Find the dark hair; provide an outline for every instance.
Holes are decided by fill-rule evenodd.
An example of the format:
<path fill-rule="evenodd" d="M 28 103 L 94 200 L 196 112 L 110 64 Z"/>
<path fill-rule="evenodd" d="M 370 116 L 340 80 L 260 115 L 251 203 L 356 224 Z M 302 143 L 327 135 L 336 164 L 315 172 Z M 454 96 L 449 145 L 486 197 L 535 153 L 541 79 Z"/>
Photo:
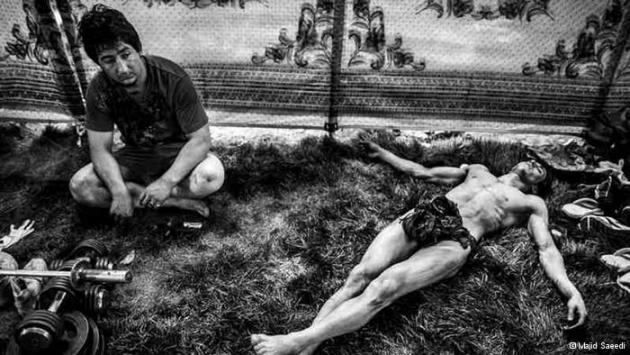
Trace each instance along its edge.
<path fill-rule="evenodd" d="M 533 186 L 532 193 L 539 196 L 543 198 L 543 199 L 549 197 L 553 191 L 553 182 L 554 178 L 550 168 L 545 164 L 541 164 L 545 170 L 546 174 L 544 180 Z"/>
<path fill-rule="evenodd" d="M 118 42 L 123 42 L 132 46 L 136 51 L 141 52 L 142 46 L 137 32 L 121 12 L 101 4 L 95 4 L 91 10 L 84 15 L 79 24 L 79 37 L 83 44 L 86 53 L 91 60 L 98 64 L 98 58 L 99 52 L 105 48 L 112 47 Z"/>

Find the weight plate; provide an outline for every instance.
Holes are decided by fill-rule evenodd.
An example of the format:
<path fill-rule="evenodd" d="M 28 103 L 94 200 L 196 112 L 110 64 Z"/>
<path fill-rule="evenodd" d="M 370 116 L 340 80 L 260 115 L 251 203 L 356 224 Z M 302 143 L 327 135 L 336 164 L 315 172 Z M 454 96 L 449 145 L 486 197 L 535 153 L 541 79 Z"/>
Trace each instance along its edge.
<path fill-rule="evenodd" d="M 70 271 L 74 268 L 76 264 L 83 261 L 89 263 L 87 264 L 91 266 L 91 259 L 87 257 L 82 257 L 78 258 L 71 259 L 64 261 L 59 270 L 64 271 Z"/>
<path fill-rule="evenodd" d="M 28 352 L 41 352 L 50 348 L 62 335 L 64 327 L 64 323 L 62 319 L 58 314 L 45 310 L 35 310 L 27 315 L 18 325 L 15 332 L 16 341 L 22 349 Z"/>
<path fill-rule="evenodd" d="M 90 326 L 91 342 L 91 346 L 86 354 L 87 355 L 97 355 L 101 354 L 104 349 L 104 340 L 103 335 L 98 327 L 98 326 L 94 320 L 88 317 L 88 321 Z"/>
<path fill-rule="evenodd" d="M 75 290 L 79 291 L 83 291 L 86 287 L 86 283 L 84 281 L 81 276 L 81 269 L 90 269 L 91 265 L 90 261 L 85 258 L 80 258 L 75 260 L 70 271 L 71 273 L 71 280 L 72 286 Z"/>
<path fill-rule="evenodd" d="M 64 260 L 62 259 L 54 259 L 49 263 L 48 268 L 50 270 L 60 270 L 63 264 L 64 264 Z"/>
<path fill-rule="evenodd" d="M 52 277 L 46 284 L 40 294 L 39 299 L 40 304 L 42 307 L 47 308 L 51 306 L 57 296 L 57 292 L 65 292 L 67 295 L 57 311 L 71 309 L 76 303 L 76 296 L 74 288 L 69 277 Z"/>
<path fill-rule="evenodd" d="M 94 264 L 94 268 L 96 269 L 109 270 L 114 270 L 115 268 L 115 264 L 107 257 L 97 257 L 95 260 Z"/>
<path fill-rule="evenodd" d="M 77 311 L 74 311 L 63 314 L 62 316 L 64 324 L 64 331 L 59 344 L 59 353 L 63 355 L 77 355 L 82 354 L 88 345 L 88 340 L 90 333 L 90 326 L 88 320 L 85 315 Z"/>
<path fill-rule="evenodd" d="M 79 256 L 89 256 L 94 257 L 107 255 L 109 252 L 107 246 L 102 242 L 98 240 L 94 239 L 86 239 L 79 244 L 79 245 L 69 254 L 74 257 Z"/>
<path fill-rule="evenodd" d="M 106 288 L 101 285 L 90 285 L 85 291 L 83 299 L 83 305 L 84 311 L 90 314 L 95 315 L 101 314 L 105 313 L 110 304 L 110 299 L 109 292 Z"/>

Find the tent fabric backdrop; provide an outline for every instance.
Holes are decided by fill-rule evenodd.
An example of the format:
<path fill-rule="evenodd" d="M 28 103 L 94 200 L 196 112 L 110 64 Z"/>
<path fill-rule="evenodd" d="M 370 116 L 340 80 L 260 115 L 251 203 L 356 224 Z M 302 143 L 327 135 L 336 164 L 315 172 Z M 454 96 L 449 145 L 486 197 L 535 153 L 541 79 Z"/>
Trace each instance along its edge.
<path fill-rule="evenodd" d="M 349 127 L 380 127 L 557 133 L 578 133 L 592 116 L 602 112 L 616 112 L 629 107 L 629 0 L 380 0 L 142 0 L 8 0 L 0 11 L 0 41 L 4 44 L 0 56 L 0 119 L 83 120 L 83 91 L 98 68 L 86 57 L 76 39 L 76 24 L 84 12 L 98 2 L 121 10 L 139 31 L 145 53 L 163 56 L 181 64 L 190 74 L 214 124 L 227 125 L 326 128 Z"/>
<path fill-rule="evenodd" d="M 404 1 L 396 2 L 382 1 L 354 1 L 345 21 L 349 34 L 366 27 L 368 34 L 360 41 L 346 41 L 344 50 L 346 67 L 343 72 L 342 107 L 346 124 L 355 126 L 378 125 L 384 115 L 391 118 L 395 126 L 434 127 L 437 121 L 439 126 L 462 130 L 513 130 L 535 132 L 575 132 L 607 101 L 602 89 L 606 86 L 605 72 L 615 70 L 613 47 L 628 40 L 621 26 L 629 2 L 601 1 Z M 376 39 L 376 45 L 370 45 L 370 39 Z"/>
<path fill-rule="evenodd" d="M 78 77 L 82 72 L 82 60 L 76 39 L 76 20 L 67 3 L 60 2 L 59 10 L 55 1 L 25 0 L 3 2 L 0 12 L 0 22 L 4 28 L 0 32 L 0 41 L 3 45 L 0 54 L 0 119 L 23 119 L 36 121 L 67 120 L 84 114 L 83 88 L 87 85 L 86 79 Z"/>

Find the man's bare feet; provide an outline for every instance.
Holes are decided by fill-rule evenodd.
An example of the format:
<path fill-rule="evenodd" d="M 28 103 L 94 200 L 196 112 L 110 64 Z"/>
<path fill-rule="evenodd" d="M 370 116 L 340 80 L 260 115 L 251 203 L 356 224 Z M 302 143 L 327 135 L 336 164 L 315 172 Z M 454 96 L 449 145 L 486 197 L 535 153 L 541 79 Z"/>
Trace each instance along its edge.
<path fill-rule="evenodd" d="M 210 213 L 209 209 L 203 201 L 191 199 L 177 198 L 170 198 L 162 207 L 175 207 L 180 209 L 193 211 L 199 214 L 204 217 L 208 217 Z"/>
<path fill-rule="evenodd" d="M 251 337 L 251 342 L 257 355 L 291 355 L 300 353 L 300 345 L 289 335 L 282 335 L 270 336 L 262 334 L 253 334 Z"/>
<path fill-rule="evenodd" d="M 205 203 L 201 201 L 195 200 L 191 200 L 190 205 L 190 210 L 197 212 L 199 214 L 204 217 L 208 217 L 210 212 L 209 209 Z"/>

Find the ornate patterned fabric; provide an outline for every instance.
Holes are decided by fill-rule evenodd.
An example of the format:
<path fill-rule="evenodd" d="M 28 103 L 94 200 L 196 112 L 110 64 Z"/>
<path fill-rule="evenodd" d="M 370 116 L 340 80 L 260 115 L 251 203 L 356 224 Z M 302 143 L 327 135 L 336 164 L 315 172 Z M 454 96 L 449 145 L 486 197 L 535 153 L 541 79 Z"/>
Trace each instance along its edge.
<path fill-rule="evenodd" d="M 527 132 L 580 132 L 587 119 L 597 112 L 622 110 L 630 105 L 630 1 L 626 0 L 305 0 L 6 0 L 0 14 L 0 118 L 16 118 L 15 110 L 28 119 L 53 115 L 82 120 L 84 89 L 98 68 L 84 54 L 76 37 L 76 25 L 85 11 L 98 2 L 121 10 L 138 30 L 146 53 L 165 57 L 181 64 L 189 72 L 214 124 L 257 126 L 334 127 L 377 127 L 394 126 L 404 128 L 472 130 L 505 130 Z"/>

